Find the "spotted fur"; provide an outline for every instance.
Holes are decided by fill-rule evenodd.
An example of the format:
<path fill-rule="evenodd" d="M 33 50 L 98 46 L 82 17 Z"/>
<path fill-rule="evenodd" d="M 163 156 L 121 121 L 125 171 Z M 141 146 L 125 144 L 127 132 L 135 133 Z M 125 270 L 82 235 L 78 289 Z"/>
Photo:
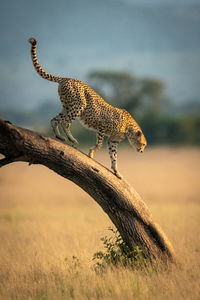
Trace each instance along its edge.
<path fill-rule="evenodd" d="M 36 52 L 36 46 L 37 42 L 33 37 L 28 40 L 31 44 L 31 55 L 33 64 L 38 74 L 45 79 L 58 83 L 58 91 L 62 105 L 62 111 L 55 117 L 51 120 L 51 124 L 56 137 L 65 142 L 65 138 L 60 133 L 58 125 L 61 125 L 67 137 L 72 143 L 73 145 L 79 143 L 72 135 L 70 131 L 70 125 L 77 117 L 88 127 L 96 131 L 97 138 L 96 145 L 89 150 L 89 156 L 92 158 L 95 152 L 102 147 L 104 136 L 108 136 L 108 142 L 109 152 L 112 164 L 111 167 L 114 171 L 115 175 L 120 178 L 120 175 L 117 169 L 117 147 L 120 141 L 127 137 L 131 145 L 135 146 L 139 152 L 143 152 L 146 145 L 146 140 L 140 127 L 127 111 L 112 106 L 105 102 L 101 96 L 99 95 L 86 84 L 76 79 L 59 77 L 49 74 L 42 69 L 37 59 Z"/>

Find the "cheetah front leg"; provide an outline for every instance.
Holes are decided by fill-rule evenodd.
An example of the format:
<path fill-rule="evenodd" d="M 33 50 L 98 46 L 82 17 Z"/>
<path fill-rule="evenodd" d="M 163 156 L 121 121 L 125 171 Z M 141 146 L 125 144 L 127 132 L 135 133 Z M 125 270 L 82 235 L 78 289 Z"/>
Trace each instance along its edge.
<path fill-rule="evenodd" d="M 90 148 L 89 152 L 88 156 L 89 154 L 89 157 L 93 158 L 95 152 L 101 148 L 102 146 L 104 137 L 104 133 L 100 131 L 96 133 L 96 145 L 94 147 Z"/>
<path fill-rule="evenodd" d="M 109 153 L 111 160 L 111 167 L 113 170 L 115 175 L 120 179 L 121 179 L 121 176 L 119 172 L 118 173 L 117 164 L 117 147 L 119 143 L 120 142 L 114 141 L 110 141 L 112 140 L 108 139 L 108 143 Z"/>

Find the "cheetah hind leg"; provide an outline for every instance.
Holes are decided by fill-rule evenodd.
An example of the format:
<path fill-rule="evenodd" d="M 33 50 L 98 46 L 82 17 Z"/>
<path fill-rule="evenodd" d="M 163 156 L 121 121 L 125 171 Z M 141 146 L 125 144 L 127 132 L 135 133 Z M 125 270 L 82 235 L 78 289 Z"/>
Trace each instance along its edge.
<path fill-rule="evenodd" d="M 101 132 L 97 132 L 96 135 L 96 145 L 94 147 L 90 148 L 88 156 L 91 158 L 93 158 L 95 152 L 101 148 L 103 143 L 104 135 L 105 134 Z"/>
<path fill-rule="evenodd" d="M 112 141 L 108 139 L 108 143 L 109 153 L 111 160 L 111 167 L 113 170 L 115 175 L 120 179 L 122 178 L 122 177 L 118 171 L 117 166 L 117 150 L 118 142 L 114 141 Z"/>
<path fill-rule="evenodd" d="M 72 146 L 75 146 L 73 145 L 78 144 L 77 140 L 73 137 L 71 133 L 69 128 L 73 120 L 67 120 L 70 118 L 66 118 L 66 116 L 62 109 L 62 112 L 60 113 L 55 117 L 51 120 L 51 125 L 53 129 L 54 133 L 56 137 L 57 138 L 62 141 L 66 141 L 65 137 L 63 137 L 60 133 L 59 128 L 59 124 L 61 124 L 62 128 L 69 140 L 70 141 L 72 142 Z"/>
<path fill-rule="evenodd" d="M 60 141 L 65 141 L 65 138 L 60 134 L 59 127 L 59 123 L 60 123 L 62 119 L 62 115 L 61 113 L 59 114 L 51 120 L 51 125 L 55 135 L 57 139 L 62 140 Z"/>
<path fill-rule="evenodd" d="M 74 147 L 77 143 L 78 145 L 78 141 L 73 137 L 71 133 L 70 128 L 71 123 L 69 123 L 65 120 L 64 119 L 61 123 L 61 125 L 63 129 L 63 130 L 68 138 L 71 143 L 72 141 L 72 146 Z"/>

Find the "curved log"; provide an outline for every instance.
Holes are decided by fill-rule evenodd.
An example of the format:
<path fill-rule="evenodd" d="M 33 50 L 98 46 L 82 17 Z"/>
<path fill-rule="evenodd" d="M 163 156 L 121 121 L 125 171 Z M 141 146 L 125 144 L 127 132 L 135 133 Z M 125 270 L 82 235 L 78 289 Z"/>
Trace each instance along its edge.
<path fill-rule="evenodd" d="M 150 261 L 159 260 L 165 262 L 176 262 L 174 251 L 169 241 L 158 225 L 154 222 L 150 213 L 147 207 L 138 194 L 124 179 L 119 179 L 109 170 L 83 153 L 64 143 L 24 128 L 21 128 L 13 125 L 8 121 L 0 120 L 0 153 L 6 156 L 0 162 L 0 166 L 17 161 L 23 161 L 32 164 L 41 164 L 51 169 L 60 175 L 72 181 L 86 191 L 102 208 L 112 221 L 120 233 L 123 239 L 128 245 L 131 250 L 137 245 L 142 249 L 144 254 Z"/>

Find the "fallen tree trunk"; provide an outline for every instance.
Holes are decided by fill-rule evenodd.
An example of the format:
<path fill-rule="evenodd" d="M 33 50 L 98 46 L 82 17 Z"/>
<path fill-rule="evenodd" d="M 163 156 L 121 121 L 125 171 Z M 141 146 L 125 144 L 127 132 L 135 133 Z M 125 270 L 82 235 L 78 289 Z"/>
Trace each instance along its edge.
<path fill-rule="evenodd" d="M 140 247 L 144 254 L 150 261 L 159 260 L 165 262 L 176 262 L 175 254 L 171 245 L 167 238 L 158 225 L 153 221 L 150 213 L 145 204 L 137 193 L 125 180 L 117 178 L 112 172 L 100 164 L 83 153 L 66 144 L 27 129 L 21 128 L 13 125 L 7 121 L 0 120 L 0 153 L 5 156 L 0 162 L 0 167 L 16 161 L 23 161 L 32 164 L 41 164 L 51 169 L 60 175 L 72 181 L 86 191 L 102 208 L 108 215 L 131 250 L 138 246 Z"/>

